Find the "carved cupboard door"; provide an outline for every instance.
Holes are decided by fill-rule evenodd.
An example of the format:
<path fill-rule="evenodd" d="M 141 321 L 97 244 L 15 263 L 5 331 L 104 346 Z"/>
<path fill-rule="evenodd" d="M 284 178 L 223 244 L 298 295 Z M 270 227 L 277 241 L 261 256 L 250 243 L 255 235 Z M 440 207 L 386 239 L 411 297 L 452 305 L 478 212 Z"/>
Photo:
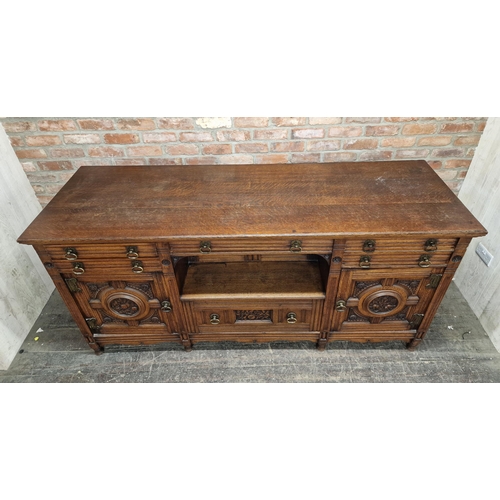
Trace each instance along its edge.
<path fill-rule="evenodd" d="M 136 337 L 137 343 L 141 343 L 141 336 L 145 339 L 153 337 L 159 342 L 164 335 L 166 339 L 180 330 L 176 320 L 172 305 L 163 285 L 161 273 L 149 273 L 136 277 L 116 277 L 111 279 L 75 277 L 70 275 L 62 275 L 66 283 L 95 338 L 107 341 L 99 343 L 109 343 L 117 337 L 130 339 Z"/>
<path fill-rule="evenodd" d="M 355 337 L 369 331 L 371 337 L 387 334 L 391 338 L 391 333 L 415 331 L 422 320 L 429 304 L 436 291 L 442 275 L 443 269 L 398 269 L 383 270 L 362 270 L 342 271 L 333 318 L 332 331 L 346 333 L 341 337 L 348 339 L 349 335 Z"/>

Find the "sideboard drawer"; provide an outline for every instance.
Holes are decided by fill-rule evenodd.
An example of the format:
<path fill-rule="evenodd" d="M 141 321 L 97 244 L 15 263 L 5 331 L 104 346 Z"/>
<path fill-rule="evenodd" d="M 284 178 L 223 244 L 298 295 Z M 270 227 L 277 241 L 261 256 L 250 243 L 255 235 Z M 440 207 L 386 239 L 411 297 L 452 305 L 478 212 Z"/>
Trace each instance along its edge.
<path fill-rule="evenodd" d="M 184 302 L 187 315 L 193 319 L 199 332 L 216 333 L 259 332 L 272 332 L 317 331 L 320 327 L 320 321 L 324 300 L 304 300 L 264 301 L 255 299 L 233 301 L 229 300 L 206 300 Z"/>
<path fill-rule="evenodd" d="M 402 237 L 398 239 L 365 238 L 361 239 L 348 239 L 346 242 L 345 251 L 350 253 L 367 254 L 378 252 L 392 252 L 407 251 L 424 253 L 443 252 L 452 253 L 457 243 L 457 238 L 436 238 L 428 237 L 408 239 Z"/>
<path fill-rule="evenodd" d="M 359 239 L 347 240 L 342 262 L 343 268 L 356 268 L 360 269 L 395 267 L 442 267 L 447 265 L 457 243 L 457 239 L 443 239 L 433 238 L 407 239 Z"/>
<path fill-rule="evenodd" d="M 432 253 L 416 252 L 403 252 L 389 253 L 375 252 L 371 254 L 366 254 L 360 255 L 356 253 L 352 254 L 346 252 L 343 257 L 343 263 L 341 267 L 351 269 L 370 269 L 398 267 L 420 267 L 424 268 L 429 267 L 443 267 L 447 265 L 450 259 L 451 253 L 439 252 Z"/>
<path fill-rule="evenodd" d="M 150 258 L 143 258 L 131 260 L 114 258 L 110 259 L 81 259 L 73 261 L 56 261 L 55 265 L 61 273 L 77 276 L 88 275 L 105 277 L 108 276 L 133 276 L 145 273 L 161 271 L 161 265 L 158 259 Z"/>
<path fill-rule="evenodd" d="M 98 259 L 121 259 L 125 261 L 135 259 L 139 259 L 149 257 L 154 257 L 158 255 L 155 244 L 144 243 L 138 244 L 82 244 L 77 243 L 65 245 L 48 245 L 44 247 L 48 252 L 54 261 L 68 261 Z"/>
<path fill-rule="evenodd" d="M 328 238 L 275 238 L 271 237 L 269 238 L 235 238 L 192 240 L 177 240 L 170 243 L 171 255 L 177 255 L 188 256 L 213 253 L 219 254 L 223 253 L 242 254 L 267 254 L 271 253 L 300 254 L 327 254 L 332 252 L 333 240 Z"/>

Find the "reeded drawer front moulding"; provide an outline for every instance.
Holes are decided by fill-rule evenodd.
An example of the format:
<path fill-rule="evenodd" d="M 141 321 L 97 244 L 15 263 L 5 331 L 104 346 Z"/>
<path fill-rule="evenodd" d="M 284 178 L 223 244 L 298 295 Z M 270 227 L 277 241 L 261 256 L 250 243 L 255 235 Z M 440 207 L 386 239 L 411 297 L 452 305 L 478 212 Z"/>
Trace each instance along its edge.
<path fill-rule="evenodd" d="M 108 345 L 142 345 L 176 341 L 189 350 L 198 341 L 268 342 L 278 340 L 316 342 L 320 350 L 334 340 L 369 342 L 400 340 L 413 350 L 424 337 L 471 239 L 487 232 L 425 161 L 381 162 L 271 165 L 181 166 L 107 166 L 81 167 L 18 239 L 20 243 L 33 245 L 90 347 L 98 354 Z"/>

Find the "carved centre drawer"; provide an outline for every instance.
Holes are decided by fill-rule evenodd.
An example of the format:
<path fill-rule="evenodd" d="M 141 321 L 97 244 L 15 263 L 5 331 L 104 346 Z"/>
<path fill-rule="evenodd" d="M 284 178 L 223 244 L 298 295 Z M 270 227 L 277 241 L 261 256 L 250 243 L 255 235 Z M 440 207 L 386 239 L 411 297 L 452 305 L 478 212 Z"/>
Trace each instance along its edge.
<path fill-rule="evenodd" d="M 314 332 L 319 339 L 320 322 L 324 300 L 304 300 L 270 301 L 248 300 L 188 301 L 184 303 L 187 312 L 194 320 L 194 331 L 202 333 L 224 334 L 262 332 L 277 333 L 305 333 L 307 337 L 310 332 Z"/>

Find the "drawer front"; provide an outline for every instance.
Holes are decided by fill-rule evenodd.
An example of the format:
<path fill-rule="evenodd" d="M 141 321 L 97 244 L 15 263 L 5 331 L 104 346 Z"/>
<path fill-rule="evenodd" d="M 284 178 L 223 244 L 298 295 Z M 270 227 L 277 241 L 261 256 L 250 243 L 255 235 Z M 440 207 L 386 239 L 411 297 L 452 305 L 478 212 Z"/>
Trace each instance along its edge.
<path fill-rule="evenodd" d="M 344 253 L 343 260 L 343 268 L 366 269 L 376 269 L 398 267 L 396 268 L 407 267 L 420 267 L 424 268 L 431 267 L 443 267 L 447 265 L 452 253 L 436 252 L 432 253 L 414 252 L 402 252 L 390 253 L 374 252 L 371 254 L 363 254 L 363 255 Z"/>
<path fill-rule="evenodd" d="M 90 259 L 70 261 L 59 261 L 53 262 L 61 273 L 72 275 L 76 277 L 81 276 L 111 276 L 132 277 L 143 274 L 161 271 L 161 264 L 158 259 L 150 258 L 143 258 L 134 260 L 117 258 L 115 259 Z"/>
<path fill-rule="evenodd" d="M 355 240 L 347 240 L 341 266 L 345 268 L 358 269 L 375 269 L 397 267 L 443 267 L 447 265 L 457 243 L 457 239 L 444 239 L 422 238 L 423 239 L 400 240 L 393 239 Z"/>
<path fill-rule="evenodd" d="M 324 300 L 260 301 L 256 300 L 248 301 L 227 301 L 208 300 L 206 301 L 189 301 L 184 303 L 186 314 L 191 320 L 192 324 L 191 328 L 195 332 L 220 333 L 251 332 L 276 332 L 319 331 L 321 315 Z"/>
<path fill-rule="evenodd" d="M 171 255 L 177 255 L 188 256 L 195 255 L 229 253 L 236 254 L 262 254 L 271 253 L 294 254 L 327 254 L 332 252 L 333 240 L 326 238 L 299 238 L 235 238 L 203 240 L 179 240 L 170 243 Z"/>
<path fill-rule="evenodd" d="M 346 241 L 345 251 L 349 253 L 368 254 L 378 252 L 389 252 L 410 251 L 418 253 L 428 253 L 439 252 L 452 253 L 457 243 L 457 238 L 430 238 L 408 239 L 402 238 L 398 239 L 380 239 L 376 238 L 372 239 L 350 239 Z"/>
<path fill-rule="evenodd" d="M 45 247 L 54 261 L 68 261 L 96 259 L 121 259 L 125 260 L 139 259 L 158 256 L 157 250 L 155 245 L 146 243 L 138 244 L 102 244 L 94 245 L 77 243 L 70 245 L 48 245 Z"/>

